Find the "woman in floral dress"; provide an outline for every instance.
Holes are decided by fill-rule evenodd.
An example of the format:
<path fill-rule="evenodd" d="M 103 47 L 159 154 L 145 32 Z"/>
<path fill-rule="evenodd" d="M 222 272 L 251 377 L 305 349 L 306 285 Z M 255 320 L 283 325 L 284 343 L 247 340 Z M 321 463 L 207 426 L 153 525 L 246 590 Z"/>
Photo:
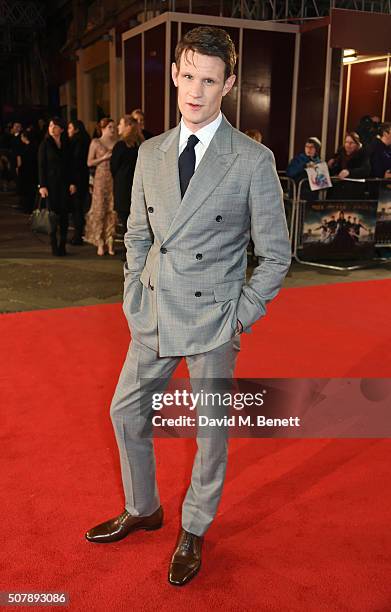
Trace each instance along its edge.
<path fill-rule="evenodd" d="M 113 148 L 116 142 L 114 121 L 107 117 L 100 120 L 99 125 L 101 132 L 101 136 L 92 140 L 90 145 L 88 157 L 88 166 L 96 168 L 95 172 L 91 206 L 86 218 L 85 240 L 97 246 L 97 254 L 101 256 L 105 254 L 105 248 L 107 248 L 109 254 L 114 256 L 114 238 L 117 220 L 117 216 L 114 209 L 113 188 L 113 182 L 110 170 L 110 160 Z"/>

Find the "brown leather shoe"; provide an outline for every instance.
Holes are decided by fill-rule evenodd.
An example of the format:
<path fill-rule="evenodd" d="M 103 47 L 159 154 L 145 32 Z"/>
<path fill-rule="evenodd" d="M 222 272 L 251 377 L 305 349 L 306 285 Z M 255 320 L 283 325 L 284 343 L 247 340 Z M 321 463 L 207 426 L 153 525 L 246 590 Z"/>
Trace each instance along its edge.
<path fill-rule="evenodd" d="M 169 571 L 168 579 L 170 583 L 176 586 L 181 586 L 187 583 L 196 575 L 200 568 L 201 564 L 201 552 L 203 537 L 197 536 L 183 529 L 181 529 L 176 549 L 171 560 Z"/>
<path fill-rule="evenodd" d="M 126 510 L 120 515 L 94 527 L 85 534 L 87 540 L 94 543 L 108 543 L 118 541 L 124 538 L 131 533 L 137 530 L 154 530 L 158 529 L 162 526 L 163 518 L 163 510 L 161 506 L 151 515 L 146 517 L 133 516 Z"/>

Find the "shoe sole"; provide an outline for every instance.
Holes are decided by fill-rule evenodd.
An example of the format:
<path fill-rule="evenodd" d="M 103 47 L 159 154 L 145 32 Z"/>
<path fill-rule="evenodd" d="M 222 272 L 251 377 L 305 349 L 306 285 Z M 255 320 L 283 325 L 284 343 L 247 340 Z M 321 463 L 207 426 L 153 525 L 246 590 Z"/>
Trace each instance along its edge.
<path fill-rule="evenodd" d="M 161 524 L 153 526 L 144 526 L 136 527 L 130 531 L 130 532 L 123 536 L 119 538 L 111 540 L 99 540 L 89 539 L 86 534 L 85 536 L 86 540 L 91 543 L 96 544 L 109 544 L 121 541 L 136 531 L 142 530 L 149 531 L 154 531 L 159 529 L 163 526 L 163 522 Z"/>
<path fill-rule="evenodd" d="M 185 586 L 189 582 L 196 576 L 201 568 L 201 562 L 200 564 L 192 573 L 188 575 L 184 581 L 179 583 L 171 581 L 169 577 L 168 576 L 168 581 L 171 585 L 181 587 L 181 586 Z"/>

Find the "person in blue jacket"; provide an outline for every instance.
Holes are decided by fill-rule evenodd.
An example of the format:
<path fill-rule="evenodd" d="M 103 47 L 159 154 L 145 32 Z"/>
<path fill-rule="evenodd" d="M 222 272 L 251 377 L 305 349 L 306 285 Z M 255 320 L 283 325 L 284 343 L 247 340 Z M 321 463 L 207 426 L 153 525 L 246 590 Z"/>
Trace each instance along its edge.
<path fill-rule="evenodd" d="M 286 171 L 287 176 L 298 182 L 303 179 L 307 179 L 306 166 L 311 163 L 317 163 L 321 161 L 320 157 L 321 141 L 316 137 L 311 137 L 306 140 L 304 148 L 304 152 L 302 152 L 297 155 L 290 161 Z"/>

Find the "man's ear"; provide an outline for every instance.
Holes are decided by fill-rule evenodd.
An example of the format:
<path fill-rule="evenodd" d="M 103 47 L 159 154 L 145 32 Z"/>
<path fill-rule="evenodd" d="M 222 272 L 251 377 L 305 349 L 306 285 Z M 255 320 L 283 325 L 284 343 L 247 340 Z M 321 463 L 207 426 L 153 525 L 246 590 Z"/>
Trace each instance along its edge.
<path fill-rule="evenodd" d="M 174 83 L 175 87 L 178 87 L 178 74 L 179 72 L 175 62 L 173 62 L 172 65 L 171 69 L 172 71 L 172 79 Z"/>
<path fill-rule="evenodd" d="M 233 74 L 225 81 L 222 94 L 223 96 L 227 95 L 232 88 L 234 84 L 236 79 L 236 75 Z"/>

